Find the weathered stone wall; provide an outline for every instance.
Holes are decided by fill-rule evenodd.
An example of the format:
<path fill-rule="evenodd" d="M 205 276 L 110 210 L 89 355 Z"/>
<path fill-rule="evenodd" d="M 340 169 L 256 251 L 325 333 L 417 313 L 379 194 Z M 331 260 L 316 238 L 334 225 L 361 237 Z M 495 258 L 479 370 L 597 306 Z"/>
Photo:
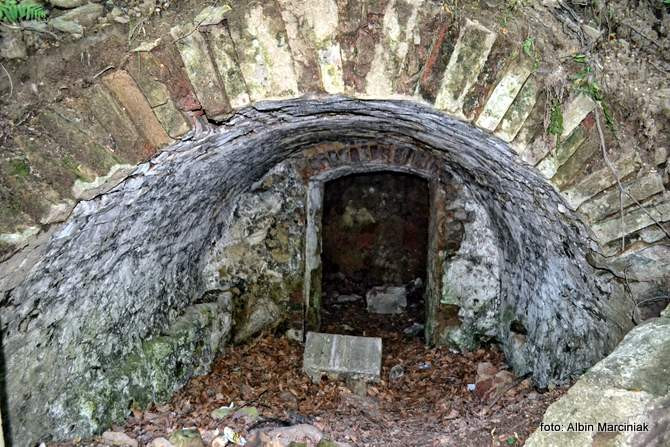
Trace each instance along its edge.
<path fill-rule="evenodd" d="M 537 430 L 526 442 L 529 447 L 552 447 L 558 445 L 590 446 L 597 445 L 605 447 L 624 446 L 664 446 L 670 443 L 670 340 L 670 305 L 661 315 L 638 326 L 629 333 L 615 351 L 584 374 L 565 396 L 550 406 L 544 416 L 543 424 L 561 426 L 560 430 Z M 647 430 L 636 429 L 620 430 L 599 430 L 597 424 L 647 424 Z M 570 423 L 592 424 L 593 429 L 570 429 Z"/>
<path fill-rule="evenodd" d="M 204 274 L 208 290 L 231 293 L 235 307 L 234 341 L 239 342 L 287 318 L 289 314 L 298 329 L 302 327 L 304 261 L 304 239 L 306 187 L 293 162 L 288 161 L 277 165 L 267 174 L 252 186 L 250 192 L 240 195 L 227 220 L 231 225 L 205 258 Z"/>
<path fill-rule="evenodd" d="M 133 382 L 134 372 L 129 376 L 121 366 L 130 363 L 145 342 L 179 324 L 178 316 L 198 302 L 226 302 L 230 295 L 211 292 L 211 268 L 206 269 L 211 249 L 230 235 L 241 194 L 247 193 L 274 165 L 321 141 L 381 140 L 393 147 L 403 147 L 408 160 L 439 160 L 439 168 L 455 173 L 467 184 L 473 199 L 486 210 L 500 245 L 500 288 L 496 306 L 505 318 L 518 321 L 525 329 L 528 337 L 519 345 L 505 319 L 498 320 L 497 336 L 518 373 L 531 372 L 539 385 L 564 380 L 586 368 L 610 351 L 631 325 L 631 308 L 609 273 L 593 269 L 586 260 L 594 245 L 585 226 L 564 206 L 561 198 L 533 169 L 516 161 L 516 157 L 503 143 L 470 126 L 411 102 L 384 102 L 333 98 L 258 104 L 235 115 L 221 127 L 171 147 L 137 169 L 112 191 L 78 204 L 69 220 L 53 234 L 41 257 L 21 283 L 5 293 L 1 313 L 11 433 L 16 442 L 27 443 L 51 436 L 56 438 L 88 433 L 123 413 L 114 411 L 118 386 Z M 207 336 L 213 331 L 205 329 L 183 352 L 203 352 L 198 346 L 205 339 L 213 349 L 221 339 Z M 206 358 L 195 367 L 181 369 L 192 374 L 208 363 Z M 556 320 L 566 322 L 557 330 L 551 328 Z"/>
<path fill-rule="evenodd" d="M 444 333 L 437 335 L 437 340 L 465 349 L 472 349 L 496 336 L 500 324 L 509 325 L 509 321 L 501 321 L 498 297 L 501 289 L 501 270 L 501 248 L 485 208 L 472 197 L 465 185 L 455 177 L 447 186 L 447 213 L 443 222 L 448 243 L 444 252 L 444 268 L 441 280 L 441 304 L 445 307 L 451 307 L 457 314 L 457 323 Z"/>

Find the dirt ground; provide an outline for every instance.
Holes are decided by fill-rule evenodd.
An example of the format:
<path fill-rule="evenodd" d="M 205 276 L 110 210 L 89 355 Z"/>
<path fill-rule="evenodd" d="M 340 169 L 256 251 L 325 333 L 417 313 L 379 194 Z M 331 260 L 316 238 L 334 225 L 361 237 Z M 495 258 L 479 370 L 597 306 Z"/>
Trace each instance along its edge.
<path fill-rule="evenodd" d="M 124 432 L 144 446 L 157 437 L 167 437 L 177 429 L 197 426 L 205 440 L 229 426 L 248 438 L 253 431 L 304 423 L 314 425 L 329 439 L 355 446 L 520 446 L 538 425 L 546 408 L 563 394 L 566 389 L 536 390 L 527 379 L 517 378 L 499 388 L 483 392 L 477 388 L 469 391 L 478 380 L 478 370 L 487 365 L 493 373 L 507 370 L 502 353 L 494 345 L 474 352 L 459 353 L 448 349 L 426 347 L 420 335 L 412 335 L 410 328 L 416 328 L 422 312 L 420 301 L 412 300 L 407 313 L 395 316 L 367 314 L 362 300 L 341 303 L 329 299 L 324 305 L 324 331 L 383 337 L 383 364 L 380 382 L 354 392 L 345 383 L 323 379 L 320 384 L 313 384 L 301 370 L 303 346 L 283 336 L 267 335 L 248 344 L 230 347 L 217 359 L 210 374 L 194 378 L 167 404 L 152 407 L 145 411 L 136 411 L 124 426 L 111 427 L 115 431 Z M 232 403 L 237 411 L 245 406 L 258 409 L 258 418 L 234 412 L 222 419 L 213 418 L 211 412 Z M 97 438 L 52 445 L 58 447 L 106 445 Z"/>

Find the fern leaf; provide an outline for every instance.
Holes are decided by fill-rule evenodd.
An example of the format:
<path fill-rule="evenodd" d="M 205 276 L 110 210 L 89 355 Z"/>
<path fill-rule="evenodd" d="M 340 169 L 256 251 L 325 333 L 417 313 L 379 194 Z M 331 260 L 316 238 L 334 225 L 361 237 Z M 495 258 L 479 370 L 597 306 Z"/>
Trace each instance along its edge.
<path fill-rule="evenodd" d="M 30 1 L 18 4 L 16 0 L 5 0 L 0 2 L 0 21 L 13 23 L 24 20 L 33 20 L 44 19 L 47 14 L 42 5 L 30 2 Z"/>

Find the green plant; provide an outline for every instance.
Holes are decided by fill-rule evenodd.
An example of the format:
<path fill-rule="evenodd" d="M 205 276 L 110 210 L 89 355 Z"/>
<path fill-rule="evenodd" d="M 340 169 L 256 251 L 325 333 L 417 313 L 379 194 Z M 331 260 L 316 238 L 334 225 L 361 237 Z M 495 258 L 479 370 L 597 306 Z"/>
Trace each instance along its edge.
<path fill-rule="evenodd" d="M 533 57 L 535 52 L 534 47 L 534 38 L 530 37 L 527 37 L 524 41 L 522 45 L 523 52 L 529 57 Z"/>
<path fill-rule="evenodd" d="M 534 38 L 529 36 L 524 41 L 522 44 L 522 49 L 523 53 L 533 61 L 533 68 L 534 72 L 538 68 L 541 60 L 535 45 L 535 41 Z"/>
<path fill-rule="evenodd" d="M 615 132 L 616 127 L 614 118 L 606 102 L 604 102 L 604 95 L 599 83 L 595 80 L 593 70 L 586 55 L 582 54 L 575 54 L 572 58 L 574 62 L 583 66 L 573 77 L 574 86 L 576 90 L 590 97 L 601 107 L 607 127 L 613 132 Z"/>
<path fill-rule="evenodd" d="M 17 0 L 5 0 L 0 2 L 0 22 L 14 23 L 27 20 L 42 20 L 46 18 L 47 12 L 45 11 L 43 6 L 29 1 L 25 2 L 17 3 Z"/>
<path fill-rule="evenodd" d="M 578 53 L 572 56 L 574 62 L 581 64 L 586 64 L 588 61 L 586 54 Z"/>
<path fill-rule="evenodd" d="M 527 2 L 527 0 L 506 0 L 506 5 L 509 10 L 513 11 L 521 7 L 522 7 L 526 6 Z"/>
<path fill-rule="evenodd" d="M 552 104 L 550 112 L 550 117 L 549 124 L 548 133 L 559 136 L 562 134 L 564 129 L 563 124 L 563 116 L 560 103 L 557 101 Z"/>

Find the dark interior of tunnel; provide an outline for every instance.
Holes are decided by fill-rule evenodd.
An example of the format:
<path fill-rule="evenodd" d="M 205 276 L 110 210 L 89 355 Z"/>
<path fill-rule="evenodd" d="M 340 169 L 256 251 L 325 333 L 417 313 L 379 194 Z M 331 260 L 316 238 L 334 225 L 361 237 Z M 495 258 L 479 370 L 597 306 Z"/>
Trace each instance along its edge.
<path fill-rule="evenodd" d="M 425 318 L 424 294 L 426 279 L 428 232 L 430 211 L 428 182 L 422 178 L 404 173 L 382 172 L 349 175 L 327 182 L 325 186 L 323 217 L 323 249 L 322 253 L 323 271 L 323 298 L 322 321 L 325 330 L 353 335 L 382 336 L 388 331 L 403 331 L 410 335 L 419 335 Z"/>

